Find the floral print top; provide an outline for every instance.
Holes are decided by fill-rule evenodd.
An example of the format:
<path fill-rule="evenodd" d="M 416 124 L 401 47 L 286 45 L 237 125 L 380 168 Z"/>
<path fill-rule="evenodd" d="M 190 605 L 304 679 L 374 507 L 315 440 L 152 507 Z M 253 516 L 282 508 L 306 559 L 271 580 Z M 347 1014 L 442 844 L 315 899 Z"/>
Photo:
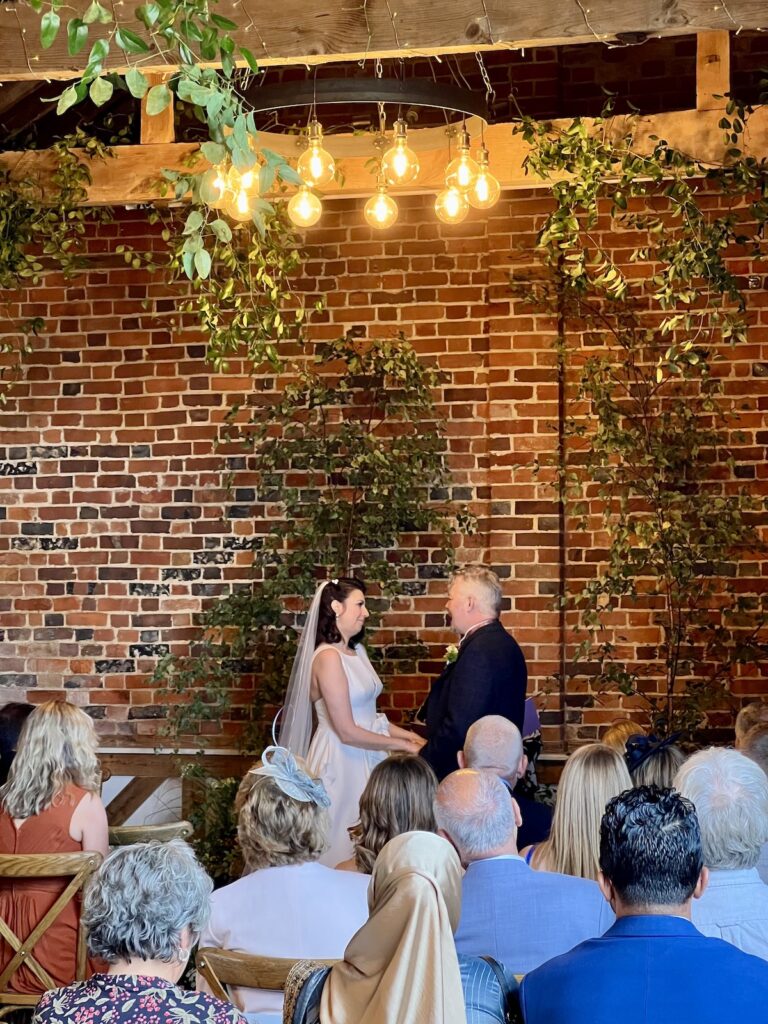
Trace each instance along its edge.
<path fill-rule="evenodd" d="M 157 977 L 102 974 L 95 974 L 88 980 L 46 992 L 37 1005 L 32 1024 L 135 1024 L 246 1024 L 245 1018 L 234 1006 L 204 993 L 186 991 L 167 981 Z"/>

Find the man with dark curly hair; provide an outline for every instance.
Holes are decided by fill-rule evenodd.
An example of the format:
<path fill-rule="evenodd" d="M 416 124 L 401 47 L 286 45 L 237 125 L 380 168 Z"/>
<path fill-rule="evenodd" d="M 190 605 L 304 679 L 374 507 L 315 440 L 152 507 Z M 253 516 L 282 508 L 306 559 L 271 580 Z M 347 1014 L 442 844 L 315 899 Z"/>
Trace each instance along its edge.
<path fill-rule="evenodd" d="M 707 870 L 703 865 L 699 825 L 693 804 L 672 790 L 645 786 L 622 793 L 609 802 L 601 824 L 599 885 L 616 914 L 616 923 L 601 937 L 586 941 L 527 975 L 522 985 L 521 1002 L 526 1024 L 660 1024 L 691 1021 L 701 1024 L 763 1020 L 768 1002 L 768 964 L 718 939 L 705 937 L 691 924 L 691 901 L 701 895 L 707 885 Z"/>

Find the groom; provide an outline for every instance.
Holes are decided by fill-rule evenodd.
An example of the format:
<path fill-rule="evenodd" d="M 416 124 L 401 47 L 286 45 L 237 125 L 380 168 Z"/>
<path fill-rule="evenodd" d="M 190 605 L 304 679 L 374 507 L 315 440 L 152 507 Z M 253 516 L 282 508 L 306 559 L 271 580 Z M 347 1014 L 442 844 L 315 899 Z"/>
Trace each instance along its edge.
<path fill-rule="evenodd" d="M 501 585 L 496 574 L 484 566 L 470 565 L 455 572 L 451 577 L 446 606 L 453 628 L 461 637 L 457 657 L 448 663 L 434 684 L 418 715 L 426 724 L 427 743 L 420 752 L 441 779 L 458 768 L 457 752 L 462 749 L 467 731 L 476 720 L 491 714 L 500 715 L 512 721 L 522 732 L 527 678 L 526 663 L 521 650 L 499 621 L 502 599 Z"/>

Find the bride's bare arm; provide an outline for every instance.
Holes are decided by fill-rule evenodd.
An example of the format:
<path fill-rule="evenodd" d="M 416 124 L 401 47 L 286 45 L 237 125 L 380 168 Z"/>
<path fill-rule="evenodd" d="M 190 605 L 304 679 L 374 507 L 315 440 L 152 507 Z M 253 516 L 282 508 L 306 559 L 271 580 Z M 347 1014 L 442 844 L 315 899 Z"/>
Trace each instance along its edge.
<path fill-rule="evenodd" d="M 400 738 L 405 739 L 414 744 L 419 748 L 426 744 L 426 740 L 414 732 L 408 730 L 389 722 L 390 735 Z"/>
<path fill-rule="evenodd" d="M 315 659 L 314 665 L 315 677 L 332 725 L 342 742 L 348 745 L 365 749 L 380 750 L 396 750 L 414 753 L 418 752 L 418 746 L 410 739 L 394 735 L 383 735 L 360 727 L 354 721 L 350 704 L 348 682 L 341 663 L 341 655 L 335 650 L 329 648 L 319 653 Z"/>

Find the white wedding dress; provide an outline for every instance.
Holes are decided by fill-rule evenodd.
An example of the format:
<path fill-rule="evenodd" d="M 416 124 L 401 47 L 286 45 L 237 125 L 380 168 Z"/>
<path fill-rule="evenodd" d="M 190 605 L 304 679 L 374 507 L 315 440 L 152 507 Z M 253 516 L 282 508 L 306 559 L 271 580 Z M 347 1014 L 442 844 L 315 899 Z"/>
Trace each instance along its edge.
<path fill-rule="evenodd" d="M 344 744 L 335 731 L 328 715 L 325 703 L 322 698 L 314 703 L 317 724 L 307 755 L 307 763 L 310 773 L 322 780 L 331 801 L 330 814 L 331 822 L 328 851 L 320 858 L 321 863 L 334 867 L 340 862 L 352 857 L 353 847 L 346 830 L 359 820 L 359 799 L 373 768 L 388 755 L 386 751 L 368 750 Z M 382 690 L 382 684 L 372 666 L 362 645 L 357 645 L 354 655 L 344 654 L 337 648 L 348 683 L 352 716 L 358 726 L 383 735 L 389 735 L 389 724 L 385 715 L 376 713 L 376 701 Z M 314 656 L 331 645 L 321 645 L 314 652 Z"/>

